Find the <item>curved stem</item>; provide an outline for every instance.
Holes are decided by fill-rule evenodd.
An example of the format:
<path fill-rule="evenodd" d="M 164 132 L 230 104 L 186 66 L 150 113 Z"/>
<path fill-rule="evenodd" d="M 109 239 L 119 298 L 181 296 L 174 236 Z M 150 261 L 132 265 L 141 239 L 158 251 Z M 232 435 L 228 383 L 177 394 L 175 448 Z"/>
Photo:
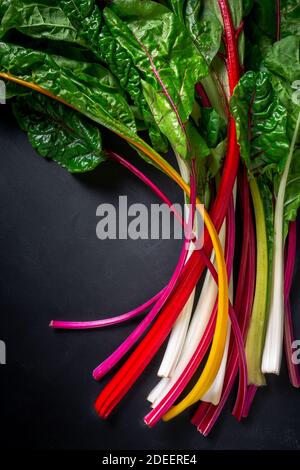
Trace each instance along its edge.
<path fill-rule="evenodd" d="M 177 379 L 167 390 L 163 397 L 151 412 L 146 416 L 144 420 L 147 425 L 152 426 L 164 416 L 183 390 L 199 366 L 211 343 L 215 326 L 217 306 L 217 304 L 215 304 L 210 318 L 203 334 L 193 354 L 189 358 Z M 233 259 L 234 237 L 234 211 L 233 202 L 232 200 L 228 211 L 226 231 L 228 235 L 225 251 L 226 264 L 229 278 L 231 274 Z M 209 269 L 215 278 L 214 270 L 213 268 Z M 165 416 L 168 420 L 168 415 Z"/>
<path fill-rule="evenodd" d="M 70 321 L 52 320 L 49 326 L 55 329 L 92 329 L 101 328 L 117 324 L 128 321 L 131 319 L 136 317 L 142 313 L 158 300 L 162 295 L 165 289 L 164 288 L 154 296 L 146 302 L 138 307 L 131 311 L 114 317 L 106 318 L 100 320 L 88 321 Z"/>
<path fill-rule="evenodd" d="M 133 346 L 150 325 L 168 299 L 177 283 L 188 254 L 186 243 L 190 241 L 190 235 L 188 233 L 182 249 L 180 257 L 174 272 L 170 280 L 163 293 L 143 320 L 117 349 L 97 367 L 93 370 L 93 376 L 97 381 L 110 371 L 124 356 Z M 142 179 L 144 179 L 143 174 L 121 157 L 115 153 L 111 153 L 114 159 L 125 166 L 136 174 Z M 192 219 L 195 207 L 196 191 L 195 177 L 191 181 L 191 197 L 192 207 L 190 213 L 190 219 Z M 166 197 L 154 184 L 150 182 L 152 189 L 162 197 L 168 204 L 171 208 L 172 204 Z M 192 227 L 192 225 L 188 223 L 188 227 Z"/>
<path fill-rule="evenodd" d="M 250 207 L 249 192 L 246 169 L 244 168 L 243 176 L 239 179 L 239 194 L 241 194 L 243 219 L 243 237 L 242 256 L 238 278 L 237 292 L 234 305 L 236 313 L 238 317 L 241 330 L 244 340 L 247 330 L 252 307 L 254 290 L 255 258 L 255 237 Z M 211 430 L 222 411 L 232 389 L 234 384 L 238 369 L 238 355 L 235 343 L 231 343 L 231 351 L 225 377 L 225 384 L 219 404 L 216 406 L 208 405 L 202 402 L 194 416 L 192 422 L 198 429 L 201 433 L 207 436 Z M 241 419 L 242 412 L 247 396 L 243 377 L 240 381 L 236 401 L 233 412 L 233 414 L 237 419 Z M 246 258 L 243 253 L 247 254 Z"/>
<path fill-rule="evenodd" d="M 184 411 L 188 407 L 195 403 L 204 396 L 206 392 L 203 393 L 201 387 L 201 377 L 188 395 L 164 415 L 163 420 L 168 421 Z M 227 275 L 230 279 L 232 269 L 234 250 L 235 239 L 234 236 L 235 232 L 234 227 L 234 209 L 233 198 L 230 207 L 230 212 L 228 217 L 229 225 L 227 232 L 226 250 L 227 266 Z M 230 317 L 235 337 L 237 339 L 239 346 L 239 351 L 241 351 L 241 343 L 243 348 L 243 342 L 241 342 L 241 335 L 237 323 L 235 314 L 231 306 L 230 309 Z M 241 359 L 241 366 L 244 371 L 244 382 L 246 385 L 245 360 Z M 213 267 L 210 270 L 215 280 L 216 280 L 216 275 Z M 181 376 L 184 377 L 185 371 Z M 213 343 L 212 342 L 211 351 L 213 347 Z M 194 361 L 192 358 L 190 362 Z M 188 365 L 187 370 L 190 369 Z M 152 416 L 150 412 L 149 417 Z"/>
<path fill-rule="evenodd" d="M 197 255 L 194 261 L 192 256 L 187 263 L 184 270 L 176 292 L 170 299 L 164 311 L 160 316 L 149 332 L 126 362 L 100 394 L 95 405 L 97 411 L 100 416 L 106 418 L 121 399 L 127 392 L 150 361 L 167 336 L 174 321 L 174 317 L 177 318 L 192 291 L 202 269 L 202 264 L 195 262 L 201 255 L 201 250 L 194 251 Z M 202 373 L 202 382 L 203 394 L 209 388 L 217 373 L 221 362 L 226 339 L 226 329 L 228 314 L 228 286 L 224 291 L 224 287 L 219 282 L 219 295 L 218 312 L 214 339 L 215 345 L 211 350 L 210 356 Z M 222 278 L 225 279 L 227 285 L 226 266 L 223 258 L 219 256 L 220 245 L 216 253 L 217 265 Z M 216 229 L 210 223 L 206 226 L 213 231 Z M 194 268 L 187 267 L 190 263 Z"/>
<path fill-rule="evenodd" d="M 182 352 L 192 312 L 195 294 L 195 288 L 191 295 L 178 318 L 175 322 L 169 337 L 167 346 L 157 374 L 159 377 L 166 378 L 170 376 L 175 368 Z M 177 154 L 179 153 L 175 152 L 176 158 L 181 175 L 186 182 L 189 182 L 191 171 L 195 172 L 195 165 L 193 160 L 192 165 L 190 165 Z M 189 218 L 189 207 L 185 204 L 184 218 L 185 220 Z M 188 254 L 187 259 L 189 258 L 194 248 L 191 244 L 191 248 Z M 195 225 L 195 233 L 197 233 L 197 222 Z M 187 203 L 187 198 L 185 195 L 185 203 Z M 194 226 L 194 220 L 193 222 L 193 228 Z"/>

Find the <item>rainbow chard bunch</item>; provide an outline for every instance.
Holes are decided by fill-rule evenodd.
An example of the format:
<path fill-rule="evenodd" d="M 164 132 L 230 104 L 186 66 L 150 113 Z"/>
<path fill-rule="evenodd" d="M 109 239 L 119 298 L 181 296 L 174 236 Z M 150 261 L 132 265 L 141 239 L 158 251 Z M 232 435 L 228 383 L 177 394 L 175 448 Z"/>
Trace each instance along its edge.
<path fill-rule="evenodd" d="M 6 91 L 18 123 L 39 155 L 55 161 L 72 173 L 90 171 L 107 160 L 123 165 L 140 179 L 174 212 L 172 203 L 161 189 L 129 161 L 111 148 L 103 148 L 101 133 L 103 128 L 123 139 L 145 160 L 164 172 L 182 188 L 187 205 L 184 217 L 175 214 L 186 229 L 181 253 L 171 278 L 153 297 L 131 311 L 116 317 L 87 321 L 51 321 L 52 328 L 73 329 L 101 328 L 144 315 L 127 339 L 93 370 L 94 379 L 99 380 L 117 366 L 117 371 L 99 394 L 95 406 L 100 417 L 107 418 L 135 383 L 162 345 L 168 343 L 158 372 L 159 380 L 147 397 L 152 406 L 144 421 L 151 427 L 160 420 L 169 420 L 198 402 L 192 422 L 204 436 L 212 429 L 237 381 L 238 385 L 233 414 L 238 420 L 246 417 L 258 387 L 266 384 L 265 374 L 280 372 L 283 343 L 292 386 L 300 387 L 299 372 L 292 359 L 294 337 L 289 296 L 295 259 L 296 237 L 295 221 L 300 200 L 300 160 L 299 137 L 300 115 L 299 79 L 300 10 L 297 0 L 268 1 L 256 0 L 101 0 L 39 0 L 0 0 L 0 76 L 6 83 Z M 203 202 L 204 240 L 201 250 L 196 243 L 201 235 L 195 214 Z M 235 249 L 237 219 L 242 242 L 239 254 Z M 174 158 L 168 164 L 163 155 L 170 150 Z M 199 299 L 194 298 L 199 279 L 202 283 Z M 195 385 L 185 392 L 192 378 Z M 126 361 L 118 365 L 127 353 Z"/>

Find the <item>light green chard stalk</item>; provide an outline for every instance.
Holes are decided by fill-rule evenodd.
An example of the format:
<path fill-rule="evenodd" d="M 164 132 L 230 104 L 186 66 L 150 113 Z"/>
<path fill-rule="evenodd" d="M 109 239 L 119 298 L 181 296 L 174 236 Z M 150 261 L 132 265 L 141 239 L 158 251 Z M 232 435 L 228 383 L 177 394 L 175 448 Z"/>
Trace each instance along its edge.
<path fill-rule="evenodd" d="M 248 383 L 260 386 L 266 384 L 261 367 L 268 317 L 271 282 L 271 267 L 274 233 L 272 211 L 269 194 L 275 179 L 284 169 L 288 153 L 287 122 L 287 112 L 280 102 L 271 83 L 271 75 L 266 72 L 248 72 L 243 76 L 235 90 L 231 103 L 231 111 L 236 120 L 237 132 L 241 150 L 241 155 L 248 169 L 250 176 L 250 185 L 255 214 L 257 247 L 256 287 L 253 308 L 246 343 L 246 353 L 248 372 Z"/>

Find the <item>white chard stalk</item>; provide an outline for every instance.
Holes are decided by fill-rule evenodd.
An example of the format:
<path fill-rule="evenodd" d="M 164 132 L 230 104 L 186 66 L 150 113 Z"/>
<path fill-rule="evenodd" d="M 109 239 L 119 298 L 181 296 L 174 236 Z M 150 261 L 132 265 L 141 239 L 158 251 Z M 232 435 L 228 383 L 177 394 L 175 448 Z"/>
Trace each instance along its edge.
<path fill-rule="evenodd" d="M 210 403 L 214 405 L 218 405 L 222 394 L 223 388 L 226 369 L 227 364 L 229 347 L 231 331 L 231 323 L 228 319 L 226 342 L 222 360 L 219 371 L 214 381 L 209 389 L 203 396 L 200 400 Z M 233 301 L 233 270 L 230 277 L 229 290 L 229 299 L 232 305 Z M 236 201 L 237 187 L 236 182 L 233 189 L 234 207 L 235 210 Z"/>
<path fill-rule="evenodd" d="M 162 394 L 164 389 L 168 384 L 170 379 L 168 378 L 162 378 L 152 390 L 149 394 L 147 398 L 147 402 L 148 401 L 152 404 L 156 401 L 158 397 Z"/>
<path fill-rule="evenodd" d="M 172 329 L 166 350 L 161 364 L 158 372 L 158 376 L 167 378 L 171 376 L 172 372 L 175 368 L 179 359 L 183 347 L 187 332 L 193 307 L 195 294 L 195 290 L 194 289 L 181 313 L 174 325 Z"/>
<path fill-rule="evenodd" d="M 152 406 L 155 407 L 169 391 L 176 382 L 192 357 L 202 337 L 207 325 L 217 298 L 218 290 L 216 283 L 208 271 L 207 271 L 201 293 L 187 333 L 186 338 L 181 355 L 176 367 L 172 372 L 172 376 L 168 379 L 164 378 L 159 383 L 150 393 L 148 399 L 152 402 Z M 219 236 L 221 243 L 224 249 L 225 240 L 226 224 L 223 223 Z M 214 262 L 214 256 L 213 254 L 210 261 Z"/>
<path fill-rule="evenodd" d="M 195 289 L 194 289 L 181 313 L 177 319 L 172 329 L 165 353 L 162 362 L 158 371 L 158 377 L 169 377 L 176 366 L 182 350 L 186 336 L 192 312 L 195 293 Z M 177 160 L 181 175 L 186 183 L 189 183 L 190 171 L 189 167 L 185 161 L 177 155 Z M 187 260 L 188 260 L 194 250 L 193 244 L 191 242 L 189 249 Z M 185 205 L 185 220 L 188 221 L 189 217 L 189 207 Z M 197 222 L 197 216 L 194 221 Z M 197 228 L 194 229 L 197 233 Z"/>
<path fill-rule="evenodd" d="M 300 113 L 299 113 L 297 122 L 290 149 L 283 174 L 281 178 L 275 209 L 274 228 L 273 267 L 273 279 L 271 293 L 269 317 L 262 361 L 262 373 L 268 373 L 279 374 L 281 365 L 283 341 L 284 309 L 284 252 L 283 229 L 283 217 L 286 185 L 292 159 L 299 131 L 300 123 Z"/>
<path fill-rule="evenodd" d="M 230 338 L 231 330 L 231 323 L 229 319 L 227 327 L 227 334 L 225 347 L 222 360 L 219 371 L 214 381 L 208 391 L 202 396 L 201 400 L 210 403 L 214 405 L 218 405 L 222 394 L 227 363 Z M 229 298 L 232 304 L 233 298 L 233 274 L 230 279 L 229 292 Z"/>

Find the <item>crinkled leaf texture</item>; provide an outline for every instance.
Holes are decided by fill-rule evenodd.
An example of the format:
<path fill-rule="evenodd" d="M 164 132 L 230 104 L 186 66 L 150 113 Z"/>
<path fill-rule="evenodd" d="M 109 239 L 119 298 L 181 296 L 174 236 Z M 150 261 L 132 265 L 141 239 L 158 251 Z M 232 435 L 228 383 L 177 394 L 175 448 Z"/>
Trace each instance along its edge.
<path fill-rule="evenodd" d="M 283 38 L 287 36 L 292 35 L 300 36 L 300 5 L 299 0 L 281 0 L 281 37 Z"/>
<path fill-rule="evenodd" d="M 60 3 L 61 7 L 72 23 L 78 31 L 79 36 L 83 39 L 99 60 L 107 65 L 111 71 L 119 81 L 122 88 L 128 94 L 134 105 L 133 109 L 137 120 L 141 122 L 143 128 L 148 130 L 153 147 L 160 152 L 166 152 L 168 148 L 167 141 L 160 132 L 158 127 L 154 120 L 150 110 L 143 94 L 140 75 L 128 53 L 113 36 L 107 23 L 103 18 L 100 10 L 94 0 L 62 0 Z M 141 14 L 150 9 L 147 7 L 148 3 L 154 4 L 156 8 L 164 8 L 154 2 L 143 3 L 142 7 L 139 12 L 136 10 L 137 4 L 134 9 L 130 8 L 129 11 Z M 126 14 L 130 2 L 114 2 L 123 8 Z"/>
<path fill-rule="evenodd" d="M 65 58 L 60 61 L 56 58 L 42 52 L 28 49 L 13 45 L 0 42 L 0 70 L 11 74 L 23 80 L 37 85 L 63 100 L 86 116 L 105 127 L 134 141 L 140 141 L 137 135 L 134 117 L 130 107 L 115 85 L 110 73 L 102 67 L 103 74 L 102 79 L 89 75 L 85 71 L 81 71 L 79 65 L 74 72 L 71 67 L 62 66 L 61 62 L 65 64 Z"/>
<path fill-rule="evenodd" d="M 299 113 L 300 101 L 300 60 L 299 56 L 300 38 L 295 36 L 289 36 L 275 43 L 267 55 L 264 61 L 264 66 L 272 73 L 272 84 L 280 101 L 287 110 L 288 114 L 288 135 L 290 142 L 292 139 Z M 300 141 L 300 135 L 298 141 Z"/>
<path fill-rule="evenodd" d="M 290 83 L 299 78 L 300 76 L 300 69 L 299 52 L 300 38 L 296 36 L 289 36 L 279 41 L 274 43 L 272 47 L 266 57 L 264 63 L 268 70 L 284 79 Z"/>
<path fill-rule="evenodd" d="M 216 14 L 218 7 L 216 3 L 217 0 L 186 0 L 185 2 L 181 0 L 168 0 L 168 5 L 177 16 L 182 24 L 183 29 L 186 29 L 191 36 L 196 46 L 207 62 L 207 64 L 210 64 L 220 48 L 222 29 L 222 24 Z"/>
<path fill-rule="evenodd" d="M 300 108 L 300 61 L 299 54 L 300 40 L 299 36 L 287 36 L 280 41 L 276 42 L 265 59 L 264 64 L 272 74 L 272 80 L 273 86 L 281 102 L 288 112 L 287 134 L 291 143 L 295 133 L 296 125 L 299 116 Z M 296 140 L 296 146 L 293 154 L 287 182 L 285 195 L 284 216 L 285 225 L 284 230 L 286 236 L 289 222 L 295 220 L 300 204 L 300 153 L 299 149 L 300 139 L 300 132 Z M 290 2 L 290 7 L 294 2 Z"/>
<path fill-rule="evenodd" d="M 121 1 L 112 2 L 111 8 L 105 8 L 103 14 L 106 24 L 114 38 L 130 57 L 141 77 L 144 94 L 148 104 L 160 129 L 170 142 L 176 152 L 184 158 L 188 153 L 186 136 L 184 126 L 193 108 L 194 100 L 194 85 L 208 73 L 206 62 L 182 27 L 179 19 L 175 14 L 159 5 L 154 2 L 141 2 L 141 0 L 127 0 L 125 9 L 125 2 Z M 143 4 L 145 9 L 143 16 L 136 16 L 134 7 L 140 10 Z M 129 8 L 130 4 L 132 6 L 131 15 Z M 126 21 L 122 21 L 123 14 Z M 149 9 L 145 8 L 149 5 Z"/>
<path fill-rule="evenodd" d="M 51 159 L 58 163 L 72 173 L 78 173 L 90 171 L 100 164 L 105 159 L 102 151 L 102 147 L 100 130 L 90 121 L 77 112 L 60 103 L 53 100 L 43 95 L 35 93 L 16 99 L 13 104 L 13 110 L 21 129 L 27 132 L 30 142 L 40 155 Z"/>
<path fill-rule="evenodd" d="M 200 0 L 187 0 L 184 12 L 186 26 L 191 35 L 196 46 L 205 58 L 208 64 L 210 64 L 217 53 L 220 47 L 222 31 L 222 24 L 215 13 L 214 4 L 213 6 L 214 1 L 210 0 L 198 1 Z M 185 3 L 181 1 L 182 6 Z"/>
<path fill-rule="evenodd" d="M 53 2 L 54 5 L 45 4 L 45 1 L 37 2 L 22 0 L 13 0 L 8 2 L 2 2 L 0 18 L 1 19 L 0 28 L 0 38 L 3 38 L 6 33 L 11 29 L 15 29 L 26 35 L 36 38 L 45 38 L 49 40 L 64 41 L 84 45 L 84 41 L 80 37 L 77 30 L 72 24 L 61 8 Z"/>
<path fill-rule="evenodd" d="M 241 79 L 235 89 L 230 104 L 231 112 L 235 119 L 239 144 L 240 144 L 241 154 L 249 171 L 255 175 L 263 173 L 267 173 L 272 179 L 272 175 L 283 171 L 288 153 L 289 148 L 289 144 L 286 132 L 287 122 L 287 112 L 280 102 L 272 86 L 269 73 L 265 72 L 247 72 Z"/>
<path fill-rule="evenodd" d="M 76 28 L 80 37 L 89 44 L 92 50 L 96 53 L 98 48 L 98 38 L 101 30 L 102 18 L 101 12 L 95 3 L 95 0 L 62 0 L 58 3 L 71 22 Z"/>

